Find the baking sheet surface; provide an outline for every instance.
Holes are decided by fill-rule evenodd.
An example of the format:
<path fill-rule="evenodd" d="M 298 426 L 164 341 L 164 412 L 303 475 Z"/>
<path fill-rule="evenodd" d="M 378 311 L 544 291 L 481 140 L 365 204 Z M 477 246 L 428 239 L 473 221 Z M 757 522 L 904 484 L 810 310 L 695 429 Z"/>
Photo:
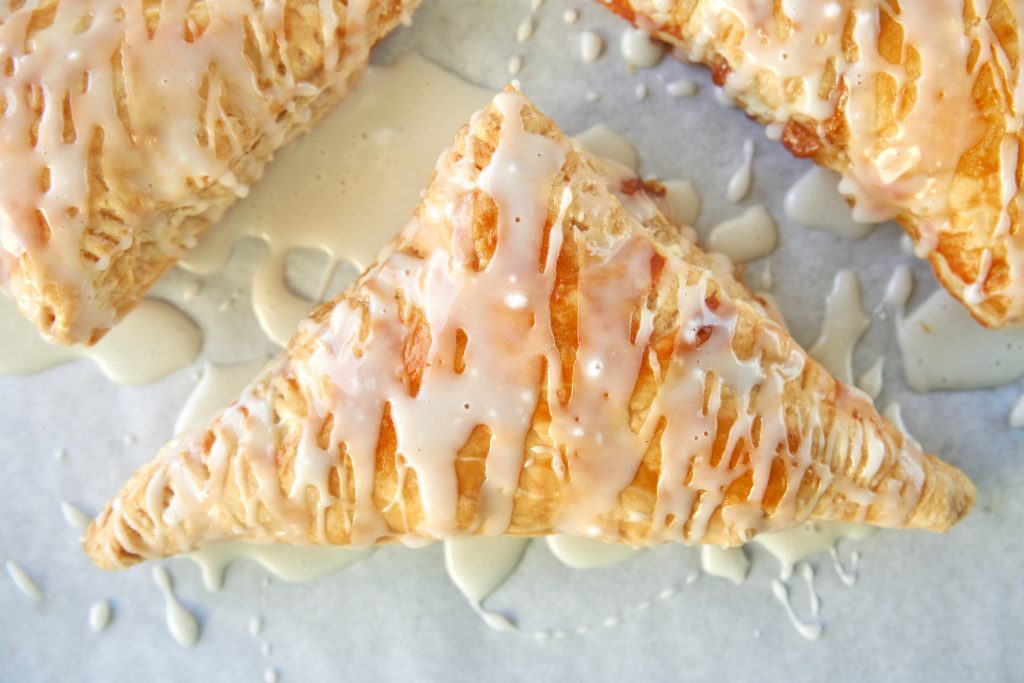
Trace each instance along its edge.
<path fill-rule="evenodd" d="M 826 630 L 821 642 L 807 642 L 795 631 L 769 589 L 779 567 L 765 552 L 753 547 L 751 574 L 742 587 L 708 576 L 684 583 L 700 564 L 695 549 L 666 547 L 612 567 L 581 571 L 562 566 L 541 543 L 532 544 L 516 574 L 486 602 L 489 609 L 509 615 L 526 630 L 566 629 L 566 638 L 544 641 L 493 631 L 472 611 L 447 578 L 440 546 L 419 550 L 388 548 L 339 573 L 301 585 L 266 580 L 266 571 L 244 561 L 230 568 L 223 592 L 207 593 L 195 566 L 183 558 L 168 562 L 179 598 L 201 621 L 202 637 L 192 650 L 175 644 L 165 627 L 163 601 L 146 565 L 121 573 L 98 572 L 78 549 L 75 531 L 62 519 L 59 501 L 70 500 L 92 513 L 167 439 L 203 361 L 222 363 L 251 360 L 276 349 L 260 331 L 245 296 L 223 313 L 217 307 L 235 292 L 246 290 L 263 245 L 251 239 L 238 244 L 226 269 L 207 278 L 199 296 L 182 303 L 185 274 L 173 270 L 153 292 L 186 310 L 207 333 L 198 361 L 153 385 L 128 388 L 112 384 L 88 361 L 73 362 L 34 376 L 0 378 L 0 560 L 15 559 L 35 577 L 47 596 L 35 605 L 0 576 L 0 681 L 110 681 L 129 677 L 160 681 L 261 681 L 270 667 L 285 681 L 367 680 L 558 680 L 905 681 L 1008 680 L 1024 676 L 1024 582 L 1020 569 L 1024 561 L 1024 431 L 1006 427 L 1006 414 L 1021 391 L 1020 384 L 990 391 L 914 394 L 905 385 L 891 320 L 872 314 L 872 326 L 856 349 L 855 374 L 862 373 L 879 354 L 887 358 L 881 405 L 899 400 L 910 429 L 927 448 L 963 468 L 978 485 L 978 505 L 948 536 L 881 531 L 856 545 L 863 557 L 856 586 L 843 586 L 826 555 L 813 560 Z M 517 45 L 515 28 L 530 13 L 527 0 L 425 0 L 411 27 L 393 34 L 374 57 L 383 64 L 413 50 L 470 81 L 496 90 L 506 83 L 509 58 L 522 55 L 520 80 L 526 93 L 568 133 L 602 122 L 629 137 L 641 152 L 643 174 L 692 180 L 704 199 L 697 227 L 702 231 L 756 203 L 764 203 L 781 227 L 780 249 L 771 257 L 776 296 L 792 332 L 806 347 L 817 335 L 833 276 L 839 268 L 852 268 L 861 280 L 866 309 L 875 310 L 891 270 L 912 259 L 899 250 L 899 229 L 885 224 L 859 243 L 804 229 L 787 221 L 781 205 L 785 192 L 810 165 L 792 158 L 739 111 L 717 103 L 706 71 L 667 59 L 656 68 L 629 73 L 617 47 L 623 24 L 595 3 L 547 0 L 537 13 L 533 38 Z M 738 207 L 725 200 L 725 187 L 748 137 L 756 142 L 753 191 Z M 109 597 L 116 615 L 107 633 L 93 636 L 86 625 L 89 606 Z M 593 66 L 580 62 L 578 35 L 586 27 L 604 37 L 604 54 Z M 699 82 L 699 95 L 682 100 L 667 95 L 664 84 L 683 79 Z M 936 286 L 926 265 L 914 261 L 918 302 Z M 804 582 L 794 579 L 790 587 L 796 611 L 808 613 Z M 291 260 L 298 272 L 323 262 L 309 255 Z M 249 621 L 262 614 L 266 627 L 258 638 L 249 634 Z M 578 24 L 563 23 L 566 8 L 581 12 Z M 651 94 L 639 102 L 633 92 L 643 82 Z M 673 598 L 656 599 L 668 587 L 679 587 Z M 611 615 L 621 622 L 612 628 L 601 625 Z"/>

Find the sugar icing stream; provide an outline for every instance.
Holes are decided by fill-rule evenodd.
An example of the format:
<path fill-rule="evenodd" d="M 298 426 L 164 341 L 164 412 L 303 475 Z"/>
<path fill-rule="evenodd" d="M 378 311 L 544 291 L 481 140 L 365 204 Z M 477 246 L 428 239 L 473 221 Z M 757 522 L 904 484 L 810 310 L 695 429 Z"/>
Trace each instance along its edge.
<path fill-rule="evenodd" d="M 38 602 L 42 600 L 43 596 L 43 592 L 35 581 L 18 563 L 9 560 L 5 564 L 5 568 L 8 575 L 15 586 L 23 595 L 33 601 Z"/>
<path fill-rule="evenodd" d="M 752 181 L 753 163 L 753 159 L 755 148 L 754 142 L 751 138 L 744 142 L 743 149 L 743 156 L 741 164 L 736 170 L 730 178 L 727 185 L 727 191 L 726 195 L 728 200 L 733 203 L 738 203 L 749 193 Z"/>
<path fill-rule="evenodd" d="M 13 303 L 0 295 L 0 328 L 5 332 L 0 338 L 0 374 L 26 374 L 40 371 L 77 358 L 89 358 L 110 380 L 123 385 L 138 385 L 153 382 L 190 363 L 199 353 L 202 342 L 201 331 L 186 315 L 169 303 L 153 299 L 145 299 L 99 342 L 91 347 L 75 347 L 54 346 L 43 340 L 33 325 L 19 313 Z"/>
<path fill-rule="evenodd" d="M 170 576 L 164 567 L 158 565 L 151 570 L 154 581 L 162 593 L 165 604 L 165 617 L 168 630 L 174 639 L 181 645 L 185 647 L 193 647 L 199 638 L 199 626 L 194 616 L 182 606 L 174 592 Z"/>

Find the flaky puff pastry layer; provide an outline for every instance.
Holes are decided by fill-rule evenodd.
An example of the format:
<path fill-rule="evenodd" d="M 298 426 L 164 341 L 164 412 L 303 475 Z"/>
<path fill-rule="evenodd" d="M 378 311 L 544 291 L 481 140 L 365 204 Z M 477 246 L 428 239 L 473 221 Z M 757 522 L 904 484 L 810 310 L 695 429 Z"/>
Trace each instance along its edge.
<path fill-rule="evenodd" d="M 107 569 L 189 551 L 225 538 L 266 543 L 360 545 L 394 542 L 413 544 L 468 534 L 573 534 L 644 546 L 676 541 L 728 545 L 809 519 L 856 520 L 887 526 L 945 531 L 971 509 L 975 489 L 959 470 L 922 451 L 880 416 L 864 394 L 837 381 L 803 351 L 757 298 L 734 278 L 730 264 L 695 247 L 690 229 L 673 225 L 657 207 L 658 185 L 645 183 L 624 168 L 594 158 L 574 145 L 518 91 L 510 88 L 464 126 L 439 164 L 410 225 L 342 296 L 318 309 L 269 367 L 201 432 L 175 440 L 133 476 L 88 528 L 83 545 L 96 564 Z"/>
<path fill-rule="evenodd" d="M 681 55 L 710 66 L 714 80 L 754 117 L 771 126 L 794 156 L 808 157 L 844 176 L 839 188 L 853 202 L 855 216 L 870 223 L 896 218 L 915 241 L 918 255 L 928 258 L 940 282 L 984 325 L 994 327 L 1024 323 L 1024 222 L 1019 198 L 1024 170 L 1020 133 L 1024 117 L 1024 73 L 1019 5 L 1003 0 L 852 0 L 749 3 L 737 0 L 598 0 L 618 14 L 676 47 Z"/>
<path fill-rule="evenodd" d="M 123 2 L 104 0 L 40 0 L 14 3 L 0 13 L 0 284 L 49 340 L 61 343 L 93 343 L 139 301 L 148 289 L 260 174 L 276 149 L 313 124 L 352 87 L 366 66 L 369 50 L 416 6 L 419 0 L 319 0 Z"/>

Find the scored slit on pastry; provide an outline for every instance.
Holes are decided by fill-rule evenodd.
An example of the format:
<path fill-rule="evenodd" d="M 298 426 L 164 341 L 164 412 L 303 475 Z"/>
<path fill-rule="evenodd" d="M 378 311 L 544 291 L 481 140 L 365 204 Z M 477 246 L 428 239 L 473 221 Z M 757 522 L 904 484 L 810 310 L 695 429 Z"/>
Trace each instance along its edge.
<path fill-rule="evenodd" d="M 141 299 L 148 289 L 259 176 L 275 151 L 316 121 L 353 86 L 364 70 L 372 47 L 411 12 L 420 0 L 232 0 L 228 2 L 125 2 L 106 0 L 42 0 L 5 4 L 0 15 L 0 285 L 49 340 L 62 343 L 93 343 Z"/>
<path fill-rule="evenodd" d="M 218 540 L 233 539 L 268 543 L 368 545 L 396 541 L 413 545 L 466 534 L 571 534 L 643 546 L 675 541 L 729 545 L 809 519 L 857 520 L 885 526 L 945 530 L 969 511 L 975 489 L 960 471 L 923 451 L 877 414 L 867 395 L 834 379 L 801 349 L 764 305 L 734 278 L 730 263 L 695 246 L 692 230 L 671 224 L 653 199 L 662 189 L 576 147 L 518 91 L 510 87 L 469 121 L 443 156 L 409 225 L 344 294 L 313 312 L 286 348 L 234 402 L 197 433 L 175 439 L 133 476 L 90 526 L 83 544 L 98 566 L 111 568 L 192 550 Z"/>
<path fill-rule="evenodd" d="M 1024 173 L 1024 155 L 1021 150 L 1024 98 L 1020 4 L 1002 0 L 905 0 L 758 2 L 727 0 L 598 0 L 617 13 L 674 46 L 689 59 L 709 65 L 714 80 L 755 118 L 774 127 L 793 155 L 808 158 L 843 175 L 840 190 L 853 202 L 855 216 L 870 223 L 896 218 L 915 241 L 918 255 L 928 258 L 940 282 L 986 327 L 1024 324 L 1024 218 L 1019 197 Z"/>

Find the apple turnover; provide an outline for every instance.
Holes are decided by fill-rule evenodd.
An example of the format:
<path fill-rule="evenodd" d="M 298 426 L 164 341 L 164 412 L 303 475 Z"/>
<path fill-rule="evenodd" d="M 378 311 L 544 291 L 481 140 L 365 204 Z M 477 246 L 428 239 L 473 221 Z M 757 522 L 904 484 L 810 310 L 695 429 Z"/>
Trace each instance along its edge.
<path fill-rule="evenodd" d="M 418 0 L 256 0 L 139 2 L 100 0 L 34 0 L 5 3 L 0 12 L 0 285 L 51 342 L 91 344 L 138 302 L 148 289 L 260 174 L 276 149 L 313 124 L 354 85 L 367 64 L 370 48 L 412 11 Z"/>
<path fill-rule="evenodd" d="M 1024 226 L 1020 198 L 1024 161 L 1021 149 L 1024 97 L 1020 5 L 1004 0 L 856 0 L 773 2 L 728 0 L 598 0 L 617 13 L 677 48 L 677 53 L 711 68 L 713 79 L 753 117 L 765 123 L 794 155 L 808 158 L 841 174 L 840 189 L 853 204 L 855 217 L 869 223 L 896 218 L 913 239 L 919 256 L 928 258 L 939 280 L 984 326 L 997 327 L 1024 323 Z"/>
<path fill-rule="evenodd" d="M 463 535 L 539 535 L 563 533 L 643 546 L 674 542 L 732 544 L 809 519 L 861 521 L 888 527 L 946 530 L 971 509 L 975 488 L 959 470 L 924 452 L 878 414 L 867 395 L 830 377 L 735 277 L 726 259 L 701 252 L 689 231 L 666 220 L 655 199 L 660 188 L 578 148 L 512 87 L 470 120 L 441 159 L 410 224 L 344 294 L 313 312 L 288 345 L 241 395 L 198 433 L 179 437 L 133 476 L 88 528 L 83 545 L 99 567 L 116 568 L 230 539 L 262 543 L 368 545 L 395 541 L 412 545 Z"/>

